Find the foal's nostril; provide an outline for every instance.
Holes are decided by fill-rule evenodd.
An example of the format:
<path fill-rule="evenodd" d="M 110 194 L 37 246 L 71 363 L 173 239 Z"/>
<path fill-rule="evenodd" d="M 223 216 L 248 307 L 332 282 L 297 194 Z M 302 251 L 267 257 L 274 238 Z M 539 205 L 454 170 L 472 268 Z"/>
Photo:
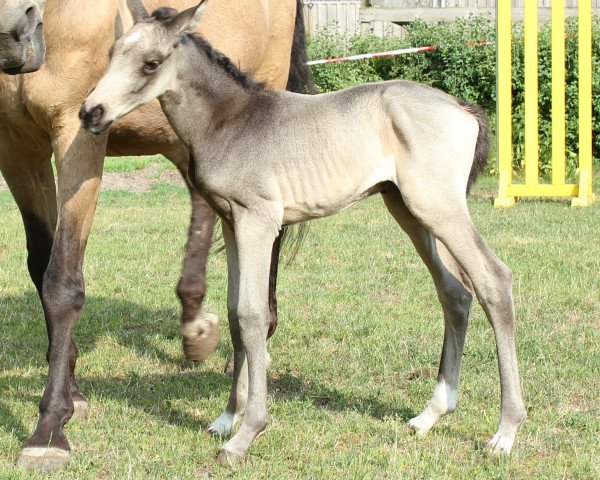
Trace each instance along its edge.
<path fill-rule="evenodd" d="M 99 124 L 102 119 L 104 115 L 104 109 L 102 105 L 98 105 L 92 109 L 90 113 L 91 119 L 93 124 Z"/>
<path fill-rule="evenodd" d="M 104 109 L 102 105 L 98 105 L 89 110 L 86 109 L 85 104 L 80 108 L 79 117 L 83 124 L 84 128 L 88 128 L 99 125 L 104 116 Z"/>

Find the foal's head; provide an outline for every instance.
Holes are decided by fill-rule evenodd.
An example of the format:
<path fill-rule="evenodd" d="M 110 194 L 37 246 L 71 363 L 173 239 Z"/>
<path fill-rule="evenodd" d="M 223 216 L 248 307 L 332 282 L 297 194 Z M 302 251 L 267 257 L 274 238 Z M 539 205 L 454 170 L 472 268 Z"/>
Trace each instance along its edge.
<path fill-rule="evenodd" d="M 150 15 L 140 0 L 128 0 L 128 5 L 134 20 L 134 26 L 122 37 L 116 41 L 111 49 L 110 60 L 107 71 L 96 87 L 84 102 L 79 115 L 84 128 L 98 134 L 108 129 L 112 123 L 133 110 L 157 98 L 168 90 L 174 77 L 172 53 L 176 49 L 187 33 L 195 31 L 209 1 L 204 0 L 198 5 L 180 13 L 168 8 L 161 8 Z"/>

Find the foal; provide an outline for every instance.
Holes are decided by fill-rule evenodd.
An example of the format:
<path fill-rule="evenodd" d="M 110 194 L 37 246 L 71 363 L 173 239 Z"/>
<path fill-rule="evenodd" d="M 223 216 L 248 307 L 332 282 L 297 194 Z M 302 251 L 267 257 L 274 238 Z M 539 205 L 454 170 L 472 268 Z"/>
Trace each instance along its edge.
<path fill-rule="evenodd" d="M 209 432 L 228 435 L 237 419 L 245 412 L 239 431 L 223 446 L 218 459 L 226 462 L 244 457 L 255 437 L 267 426 L 267 389 L 265 365 L 265 340 L 269 322 L 268 283 L 271 248 L 282 226 L 331 215 L 375 193 L 381 193 L 389 211 L 410 238 L 431 273 L 444 311 L 446 329 L 438 379 L 430 403 L 420 415 L 409 421 L 409 426 L 424 435 L 443 415 L 455 409 L 460 366 L 471 299 L 471 284 L 492 325 L 496 340 L 501 382 L 501 413 L 499 430 L 489 443 L 494 452 L 509 453 L 526 412 L 522 400 L 515 348 L 511 272 L 484 242 L 469 217 L 465 192 L 485 163 L 488 151 L 487 129 L 481 111 L 442 92 L 423 85 L 401 81 L 364 85 L 333 93 L 315 96 L 265 91 L 236 69 L 232 63 L 193 33 L 206 7 L 206 1 L 177 15 L 159 9 L 150 16 L 136 7 L 136 25 L 115 43 L 107 73 L 82 106 L 80 114 L 84 128 L 98 134 L 128 112 L 158 97 L 171 125 L 190 150 L 190 175 L 195 186 L 222 218 L 228 265 L 228 316 L 234 351 L 233 385 L 226 409 L 209 427 Z"/>

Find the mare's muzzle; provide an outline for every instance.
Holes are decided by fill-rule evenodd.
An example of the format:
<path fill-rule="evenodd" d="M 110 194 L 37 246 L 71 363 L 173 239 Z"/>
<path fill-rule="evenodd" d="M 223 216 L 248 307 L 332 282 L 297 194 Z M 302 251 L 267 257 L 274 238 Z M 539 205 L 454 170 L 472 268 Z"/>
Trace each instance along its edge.
<path fill-rule="evenodd" d="M 36 7 L 30 6 L 23 14 L 20 18 L 11 22 L 12 26 L 7 31 L 0 33 L 0 68 L 3 72 L 11 75 L 32 72 L 39 70 L 44 62 L 46 49 L 43 34 L 43 26 L 40 14 Z"/>

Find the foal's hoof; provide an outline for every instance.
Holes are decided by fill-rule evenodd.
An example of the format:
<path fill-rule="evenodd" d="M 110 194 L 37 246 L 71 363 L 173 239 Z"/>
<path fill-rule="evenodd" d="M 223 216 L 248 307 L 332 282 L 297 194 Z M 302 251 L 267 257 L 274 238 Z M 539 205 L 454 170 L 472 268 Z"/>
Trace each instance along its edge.
<path fill-rule="evenodd" d="M 490 454 L 495 455 L 509 455 L 512 449 L 514 443 L 515 437 L 504 436 L 497 433 L 487 444 L 487 448 Z"/>
<path fill-rule="evenodd" d="M 409 430 L 410 430 L 419 436 L 423 436 L 427 434 L 433 427 L 439 418 L 429 414 L 426 412 L 424 412 L 419 415 L 409 420 L 406 424 Z"/>
<path fill-rule="evenodd" d="M 216 315 L 204 312 L 200 312 L 193 322 L 186 322 L 181 325 L 181 333 L 183 337 L 183 347 L 186 358 L 193 361 L 203 361 L 211 355 L 217 346 L 219 339 L 219 321 Z"/>
<path fill-rule="evenodd" d="M 217 462 L 222 465 L 227 465 L 232 466 L 240 464 L 243 462 L 245 457 L 242 454 L 241 456 L 234 453 L 223 448 L 222 448 L 219 453 L 217 457 Z"/>
<path fill-rule="evenodd" d="M 21 453 L 17 461 L 17 466 L 24 467 L 28 469 L 35 469 L 40 470 L 45 473 L 51 473 L 59 470 L 69 461 L 69 451 L 53 447 L 27 447 L 22 449 Z"/>

